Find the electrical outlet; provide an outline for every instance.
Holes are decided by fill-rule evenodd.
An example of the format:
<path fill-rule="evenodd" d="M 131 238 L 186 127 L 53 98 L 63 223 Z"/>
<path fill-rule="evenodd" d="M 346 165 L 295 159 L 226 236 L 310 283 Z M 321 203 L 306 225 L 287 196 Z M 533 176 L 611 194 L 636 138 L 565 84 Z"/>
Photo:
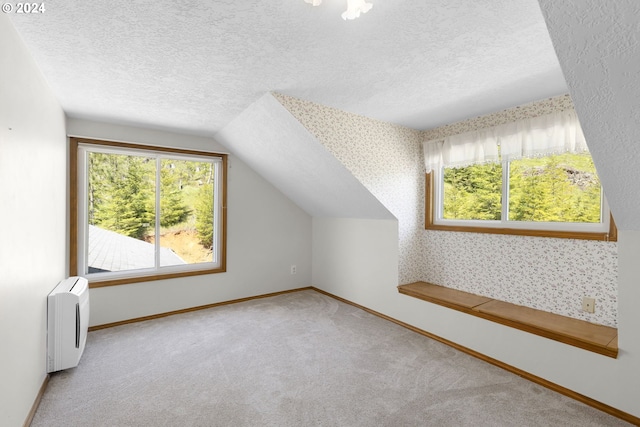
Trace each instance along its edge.
<path fill-rule="evenodd" d="M 595 311 L 595 298 L 587 297 L 583 297 L 582 306 L 582 310 L 589 313 L 594 313 Z"/>
<path fill-rule="evenodd" d="M 291 275 L 295 275 L 297 273 L 297 269 L 296 265 L 291 265 L 290 271 L 291 273 Z"/>

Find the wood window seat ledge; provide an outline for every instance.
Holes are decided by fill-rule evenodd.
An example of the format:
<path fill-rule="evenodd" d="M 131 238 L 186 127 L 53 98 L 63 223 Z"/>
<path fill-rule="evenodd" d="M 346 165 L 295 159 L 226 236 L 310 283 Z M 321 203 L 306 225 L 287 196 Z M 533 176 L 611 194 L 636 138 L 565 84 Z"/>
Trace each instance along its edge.
<path fill-rule="evenodd" d="M 618 348 L 617 329 L 555 314 L 493 299 L 425 282 L 416 282 L 398 286 L 400 293 L 478 317 L 554 340 L 613 358 L 617 358 Z"/>

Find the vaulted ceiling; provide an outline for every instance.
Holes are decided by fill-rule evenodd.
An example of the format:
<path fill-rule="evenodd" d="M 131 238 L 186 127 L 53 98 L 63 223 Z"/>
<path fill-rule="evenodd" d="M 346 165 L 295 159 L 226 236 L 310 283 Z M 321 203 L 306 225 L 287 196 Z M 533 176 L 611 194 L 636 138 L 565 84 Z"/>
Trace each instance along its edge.
<path fill-rule="evenodd" d="M 613 2 L 603 2 L 599 0 L 583 0 L 579 2 L 559 2 L 555 0 L 539 0 L 560 61 L 566 73 L 570 93 L 575 105 L 591 153 L 619 230 L 640 230 L 640 198 L 637 193 L 640 180 L 640 73 L 640 3 L 636 0 L 617 0 Z"/>
<path fill-rule="evenodd" d="M 372 0 L 373 9 L 354 21 L 343 21 L 340 17 L 347 0 L 325 0 L 316 8 L 302 0 L 234 1 L 111 0 L 107 2 L 60 0 L 45 3 L 44 14 L 8 14 L 68 116 L 196 134 L 213 137 L 256 103 L 268 103 L 267 92 L 277 92 L 365 116 L 418 129 L 427 129 L 570 91 L 617 223 L 623 229 L 640 229 L 640 198 L 632 197 L 640 177 L 637 137 L 638 47 L 640 4 L 636 0 L 561 2 L 542 0 Z"/>
<path fill-rule="evenodd" d="M 11 18 L 68 116 L 158 128 L 210 136 L 217 133 L 267 92 L 274 91 L 374 118 L 418 129 L 425 129 L 567 92 L 567 88 L 537 1 L 533 0 L 371 0 L 373 9 L 354 21 L 343 21 L 339 15 L 346 7 L 346 0 L 325 0 L 318 8 L 299 0 L 234 1 L 113 0 L 106 2 L 89 2 L 82 0 L 60 0 L 45 3 L 46 13 L 25 15 L 11 14 Z"/>

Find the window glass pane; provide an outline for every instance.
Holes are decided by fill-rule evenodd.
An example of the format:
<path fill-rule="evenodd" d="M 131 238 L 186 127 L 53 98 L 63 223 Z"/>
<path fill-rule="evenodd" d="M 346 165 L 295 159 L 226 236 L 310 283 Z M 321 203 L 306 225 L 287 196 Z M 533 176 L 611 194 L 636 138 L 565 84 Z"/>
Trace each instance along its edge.
<path fill-rule="evenodd" d="M 457 168 L 444 168 L 443 219 L 478 220 L 501 220 L 502 197 L 501 191 L 502 179 L 502 164 L 491 163 Z"/>
<path fill-rule="evenodd" d="M 155 217 L 155 159 L 142 156 L 89 152 L 88 157 L 88 192 L 87 196 L 88 222 L 88 273 L 141 269 L 155 267 L 155 246 L 147 241 L 148 235 L 153 228 Z"/>
<path fill-rule="evenodd" d="M 160 265 L 164 266 L 208 262 L 213 262 L 213 191 L 214 165 L 210 162 L 200 162 L 184 160 L 161 159 L 160 210 Z M 151 236 L 150 241 L 155 241 L 155 236 Z"/>
<path fill-rule="evenodd" d="M 590 153 L 576 154 L 567 153 L 560 155 L 554 155 L 538 158 L 516 160 L 510 162 L 509 183 L 509 220 L 517 221 L 587 223 L 599 223 L 601 218 L 601 187 Z"/>
<path fill-rule="evenodd" d="M 70 261 L 75 274 L 86 275 L 101 286 L 199 274 L 211 274 L 225 271 L 225 211 L 221 205 L 225 198 L 225 175 L 226 155 L 222 154 L 171 149 L 105 141 L 86 141 L 70 137 L 70 147 L 78 154 L 77 161 L 71 162 L 70 169 L 79 182 L 71 188 L 70 200 L 77 200 L 77 211 L 70 216 L 70 223 L 76 237 L 71 240 Z"/>

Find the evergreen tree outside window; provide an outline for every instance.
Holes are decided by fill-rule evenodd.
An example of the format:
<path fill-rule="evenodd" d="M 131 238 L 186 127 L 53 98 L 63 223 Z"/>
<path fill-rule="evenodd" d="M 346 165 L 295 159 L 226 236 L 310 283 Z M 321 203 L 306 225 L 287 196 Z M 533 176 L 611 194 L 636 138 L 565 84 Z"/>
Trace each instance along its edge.
<path fill-rule="evenodd" d="M 71 138 L 72 165 L 71 208 L 72 241 L 71 248 L 71 272 L 88 278 L 93 287 L 225 271 L 225 186 L 226 155 L 183 150 Z"/>
<path fill-rule="evenodd" d="M 587 153 L 544 156 L 539 158 L 515 160 L 504 165 L 508 170 L 508 181 L 504 185 L 506 194 L 503 195 L 503 163 L 495 163 L 443 169 L 442 220 L 484 220 L 501 221 L 502 217 L 502 208 L 503 200 L 509 200 L 505 220 L 522 222 L 587 223 L 595 224 L 600 222 L 602 213 L 601 186 L 591 156 Z"/>
<path fill-rule="evenodd" d="M 589 153 L 575 112 L 568 111 L 516 122 L 424 143 L 425 163 L 427 170 L 427 211 L 425 228 L 429 229 L 607 240 L 617 240 L 617 232 L 606 203 L 594 163 Z"/>

